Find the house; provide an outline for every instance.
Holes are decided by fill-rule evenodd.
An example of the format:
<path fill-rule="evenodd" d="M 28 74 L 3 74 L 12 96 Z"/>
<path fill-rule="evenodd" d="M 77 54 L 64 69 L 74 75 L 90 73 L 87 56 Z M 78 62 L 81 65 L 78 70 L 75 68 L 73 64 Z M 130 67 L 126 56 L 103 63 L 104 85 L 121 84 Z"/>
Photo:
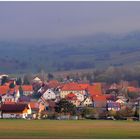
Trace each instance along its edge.
<path fill-rule="evenodd" d="M 32 79 L 33 83 L 42 83 L 42 80 L 38 77 L 36 76 L 33 80 Z"/>
<path fill-rule="evenodd" d="M 36 119 L 38 115 L 39 118 L 40 113 L 45 110 L 45 108 L 44 104 L 34 101 L 30 101 L 32 102 L 29 102 L 31 108 L 32 114 L 32 118 L 35 119 Z"/>
<path fill-rule="evenodd" d="M 116 100 L 116 103 L 118 103 L 122 106 L 127 104 L 127 101 L 123 99 L 120 99 Z"/>
<path fill-rule="evenodd" d="M 20 102 L 25 102 L 26 103 L 31 101 L 31 97 L 29 96 L 23 96 L 25 95 L 21 96 L 20 97 L 18 100 Z"/>
<path fill-rule="evenodd" d="M 29 114 L 31 114 L 31 109 L 29 104 L 22 104 L 17 103 L 13 104 L 2 104 L 0 108 L 1 114 L 1 118 L 24 118 L 28 117 Z"/>
<path fill-rule="evenodd" d="M 42 96 L 45 100 L 49 100 L 56 99 L 56 95 L 55 94 L 51 89 L 47 89 L 46 92 L 45 90 Z"/>
<path fill-rule="evenodd" d="M 97 96 L 92 96 L 92 100 L 93 100 L 94 107 L 99 108 L 106 108 L 107 101 L 105 96 L 103 95 L 95 95 Z"/>
<path fill-rule="evenodd" d="M 133 93 L 139 93 L 140 92 L 140 88 L 136 88 L 136 87 L 129 86 L 128 88 L 127 86 L 127 91 Z"/>
<path fill-rule="evenodd" d="M 79 106 L 81 102 L 77 99 L 77 96 L 73 93 L 72 92 L 70 93 L 65 97 L 66 99 L 67 100 L 71 103 L 77 107 Z"/>
<path fill-rule="evenodd" d="M 4 94 L 6 95 L 2 95 L 2 103 L 8 103 L 15 102 L 15 100 L 14 96 L 9 94 Z"/>
<path fill-rule="evenodd" d="M 23 91 L 23 95 L 28 96 L 33 94 L 33 89 L 32 85 L 22 85 L 21 87 Z"/>
<path fill-rule="evenodd" d="M 91 98 L 92 97 L 85 97 L 85 99 L 81 102 L 81 106 L 93 106 L 93 102 Z"/>
<path fill-rule="evenodd" d="M 6 74 L 0 74 L 0 79 L 2 79 L 4 77 L 8 77 L 8 75 Z"/>
<path fill-rule="evenodd" d="M 75 94 L 77 98 L 80 102 L 84 101 L 84 97 L 85 99 L 84 95 L 79 92 L 75 92 L 74 94 Z"/>
<path fill-rule="evenodd" d="M 86 93 L 85 88 L 81 87 L 78 83 L 72 82 L 64 84 L 62 88 L 61 87 L 60 96 L 61 98 L 65 98 L 68 94 L 72 92 L 73 93 L 77 93 L 78 92 L 84 95 Z"/>
<path fill-rule="evenodd" d="M 118 111 L 122 108 L 121 107 L 120 103 L 119 103 L 112 101 L 107 101 L 107 110 L 109 111 L 113 110 L 111 111 Z"/>
<path fill-rule="evenodd" d="M 2 95 L 6 94 L 9 90 L 9 86 L 3 85 L 1 86 L 0 87 L 0 94 Z"/>
<path fill-rule="evenodd" d="M 102 88 L 101 83 L 94 83 L 93 85 L 89 85 L 87 89 L 87 90 L 90 95 L 91 96 L 100 95 L 104 94 L 102 92 Z"/>
<path fill-rule="evenodd" d="M 8 90 L 9 91 L 5 90 L 7 91 L 6 94 L 2 94 L 1 98 L 2 96 L 2 101 L 3 103 L 8 102 L 18 102 L 18 100 L 20 96 L 19 90 L 18 90 L 15 88 L 9 89 L 11 88 L 7 88 Z M 5 93 L 4 91 L 3 93 Z"/>
<path fill-rule="evenodd" d="M 16 86 L 13 88 L 9 88 L 9 85 L 3 85 L 1 86 L 0 87 L 0 94 L 3 95 L 8 93 L 12 95 L 16 92 L 18 91 L 18 86 Z"/>
<path fill-rule="evenodd" d="M 50 80 L 48 83 L 48 87 L 51 89 L 55 89 L 60 85 L 58 81 L 56 80 Z"/>

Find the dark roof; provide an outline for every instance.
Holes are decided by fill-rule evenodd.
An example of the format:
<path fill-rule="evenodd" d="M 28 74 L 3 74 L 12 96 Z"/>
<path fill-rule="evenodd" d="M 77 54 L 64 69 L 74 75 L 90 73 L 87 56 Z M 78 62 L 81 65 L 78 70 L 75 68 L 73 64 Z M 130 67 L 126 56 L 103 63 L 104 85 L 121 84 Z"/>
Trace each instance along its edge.
<path fill-rule="evenodd" d="M 21 112 L 25 109 L 27 109 L 25 108 L 29 109 L 28 104 L 2 104 L 0 110 L 3 112 Z"/>
<path fill-rule="evenodd" d="M 32 97 L 26 96 L 23 95 L 23 96 L 19 98 L 19 101 L 22 102 L 30 102 L 31 98 Z"/>

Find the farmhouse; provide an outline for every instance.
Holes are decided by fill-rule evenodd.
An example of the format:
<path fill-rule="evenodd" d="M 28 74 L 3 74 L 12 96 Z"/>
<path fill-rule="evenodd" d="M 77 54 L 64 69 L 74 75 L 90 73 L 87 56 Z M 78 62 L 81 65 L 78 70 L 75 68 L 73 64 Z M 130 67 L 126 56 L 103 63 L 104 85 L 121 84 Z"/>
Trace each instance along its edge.
<path fill-rule="evenodd" d="M 30 105 L 26 104 L 12 103 L 10 104 L 2 104 L 0 108 L 1 114 L 1 118 L 26 118 L 30 113 L 31 115 L 31 110 Z"/>
<path fill-rule="evenodd" d="M 73 83 L 68 83 L 64 84 L 64 85 L 61 90 L 60 92 L 60 96 L 61 98 L 65 98 L 68 94 L 72 92 L 72 93 L 76 94 L 74 93 L 80 93 L 84 95 L 86 93 L 85 88 L 81 87 L 78 83 L 71 82 Z"/>

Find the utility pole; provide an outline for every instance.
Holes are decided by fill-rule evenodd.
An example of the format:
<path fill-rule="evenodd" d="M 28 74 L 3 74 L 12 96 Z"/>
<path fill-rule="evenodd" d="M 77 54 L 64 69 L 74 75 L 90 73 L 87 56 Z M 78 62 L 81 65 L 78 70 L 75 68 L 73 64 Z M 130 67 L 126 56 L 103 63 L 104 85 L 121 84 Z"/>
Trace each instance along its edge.
<path fill-rule="evenodd" d="M 139 116 L 139 122 L 140 120 L 140 99 L 138 102 L 138 111 L 139 113 L 138 112 Z"/>

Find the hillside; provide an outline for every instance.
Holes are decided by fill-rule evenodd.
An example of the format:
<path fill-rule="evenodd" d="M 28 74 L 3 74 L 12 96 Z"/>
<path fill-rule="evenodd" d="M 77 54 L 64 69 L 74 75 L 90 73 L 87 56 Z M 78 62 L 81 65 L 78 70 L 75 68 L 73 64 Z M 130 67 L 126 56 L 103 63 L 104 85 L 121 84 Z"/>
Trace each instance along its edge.
<path fill-rule="evenodd" d="M 133 32 L 125 35 L 119 35 L 101 34 L 82 37 L 78 37 L 73 39 L 68 39 L 63 41 L 59 41 L 37 40 L 29 40 L 7 41 L 0 41 L 0 53 L 1 51 L 0 60 L 0 72 L 15 73 L 33 72 L 37 72 L 43 69 L 46 71 L 61 71 L 68 70 L 83 69 L 98 68 L 102 69 L 107 67 L 111 65 L 114 66 L 125 66 L 140 65 L 140 32 Z"/>

